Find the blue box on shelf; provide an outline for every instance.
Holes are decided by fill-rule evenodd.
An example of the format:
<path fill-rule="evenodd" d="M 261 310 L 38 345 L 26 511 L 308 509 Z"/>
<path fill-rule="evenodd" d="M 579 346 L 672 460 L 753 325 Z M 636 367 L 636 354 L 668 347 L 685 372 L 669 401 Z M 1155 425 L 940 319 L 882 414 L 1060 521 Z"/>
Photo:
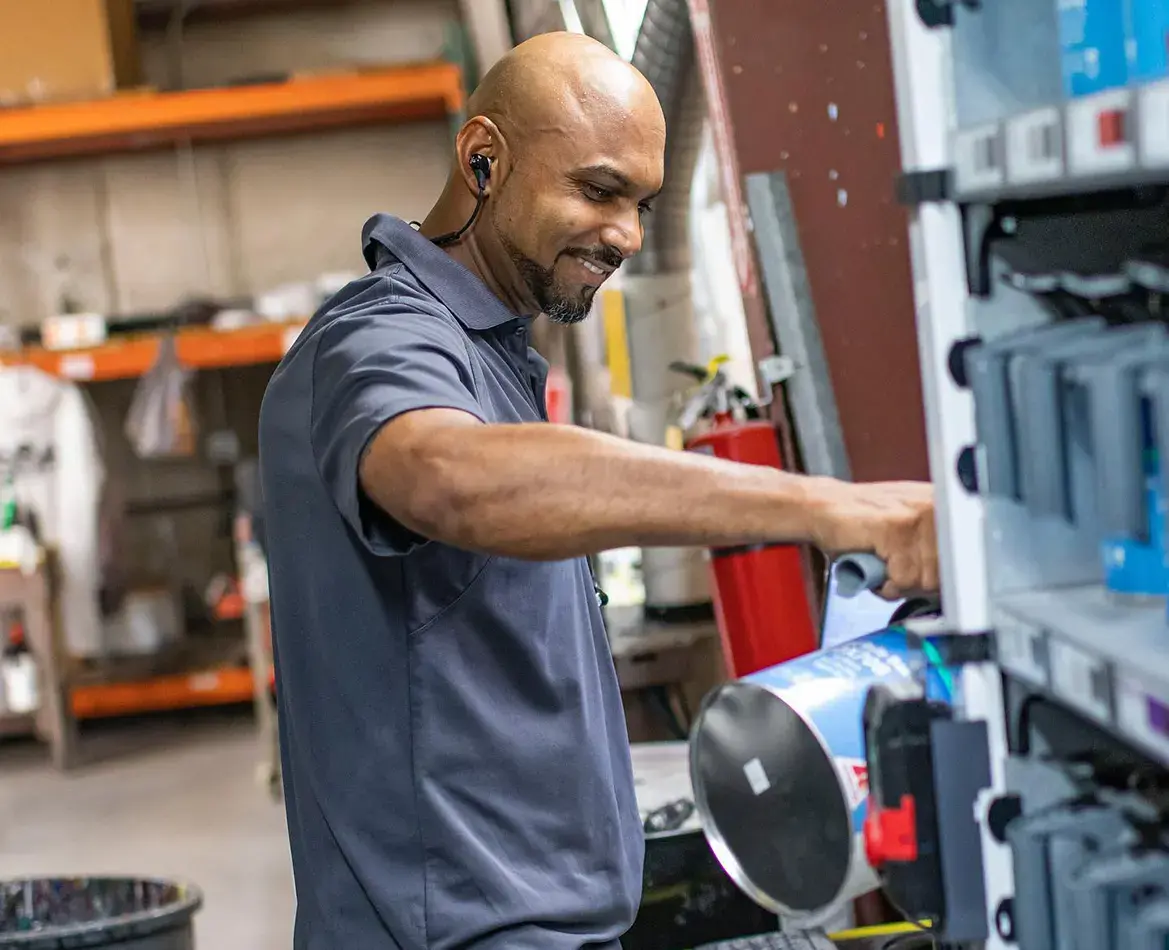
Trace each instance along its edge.
<path fill-rule="evenodd" d="M 1165 533 L 1165 499 L 1157 450 L 1146 444 L 1143 471 L 1144 481 L 1145 533 L 1143 537 L 1121 536 L 1108 537 L 1101 544 L 1106 587 L 1112 594 L 1124 597 L 1157 597 L 1169 594 L 1169 569 L 1166 564 Z M 1147 403 L 1142 405 L 1143 414 L 1149 412 Z"/>
<path fill-rule="evenodd" d="M 1140 84 L 1156 81 L 1169 75 L 1169 0 L 1127 0 L 1129 5 L 1126 46 L 1128 81 L 1134 84 Z"/>
<path fill-rule="evenodd" d="M 1166 548 L 1165 464 L 1169 457 L 1169 338 L 1163 327 L 1152 325 L 1122 349 L 1082 355 L 1069 371 L 1065 407 L 1066 417 L 1076 430 L 1085 424 L 1095 478 L 1095 517 L 1099 530 L 1099 545 L 1104 584 L 1109 593 L 1121 597 L 1165 597 L 1169 592 L 1169 563 Z"/>
<path fill-rule="evenodd" d="M 1125 86 L 1128 81 L 1128 54 L 1131 13 L 1130 0 L 1056 0 L 1064 93 L 1071 99 Z"/>

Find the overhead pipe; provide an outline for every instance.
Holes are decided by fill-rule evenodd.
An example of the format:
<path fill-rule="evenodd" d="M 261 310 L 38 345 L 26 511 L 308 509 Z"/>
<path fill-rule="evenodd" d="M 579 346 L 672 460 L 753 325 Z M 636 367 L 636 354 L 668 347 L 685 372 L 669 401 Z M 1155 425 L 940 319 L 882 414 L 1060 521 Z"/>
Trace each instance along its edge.
<path fill-rule="evenodd" d="M 629 419 L 629 434 L 638 441 L 664 445 L 679 401 L 693 383 L 668 369 L 671 361 L 701 362 L 701 338 L 693 304 L 689 223 L 691 189 L 701 145 L 707 105 L 695 54 L 687 0 L 649 0 L 631 61 L 651 83 L 665 112 L 667 133 L 663 190 L 645 220 L 642 252 L 624 264 L 621 287 L 625 294 L 633 404 Z M 690 548 L 646 548 L 642 560 L 647 615 L 664 619 L 685 619 L 707 611 L 711 602 L 709 575 L 703 550 Z"/>

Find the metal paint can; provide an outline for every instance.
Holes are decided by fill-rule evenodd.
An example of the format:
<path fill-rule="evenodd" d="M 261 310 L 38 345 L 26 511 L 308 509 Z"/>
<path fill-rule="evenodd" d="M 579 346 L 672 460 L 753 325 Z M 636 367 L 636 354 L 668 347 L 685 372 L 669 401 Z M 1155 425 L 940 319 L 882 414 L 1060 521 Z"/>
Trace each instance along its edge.
<path fill-rule="evenodd" d="M 777 930 L 776 917 L 750 900 L 734 883 L 712 855 L 693 804 L 686 742 L 632 743 L 631 754 L 639 814 L 645 828 L 645 852 L 642 899 L 636 919 L 621 941 L 624 950 L 668 950 Z M 655 823 L 654 818 L 669 814 L 673 819 L 666 825 Z"/>
<path fill-rule="evenodd" d="M 861 718 L 868 689 L 880 683 L 907 682 L 924 676 L 928 695 L 950 701 L 949 691 L 938 672 L 926 667 L 901 628 L 888 628 L 832 648 L 803 656 L 718 687 L 705 698 L 690 737 L 690 767 L 696 805 L 709 844 L 731 878 L 758 904 L 808 927 L 828 917 L 848 901 L 878 887 L 879 879 L 865 857 L 862 832 L 867 806 L 868 780 Z"/>

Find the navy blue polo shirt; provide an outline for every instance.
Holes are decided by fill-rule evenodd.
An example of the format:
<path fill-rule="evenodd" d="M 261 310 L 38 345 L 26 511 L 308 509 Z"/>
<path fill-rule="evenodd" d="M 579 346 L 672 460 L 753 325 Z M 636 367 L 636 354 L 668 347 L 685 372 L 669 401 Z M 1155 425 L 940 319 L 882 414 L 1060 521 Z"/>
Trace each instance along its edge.
<path fill-rule="evenodd" d="M 619 688 L 587 561 L 532 562 L 463 550 L 420 537 L 375 508 L 358 485 L 359 459 L 378 428 L 402 413 L 432 407 L 462 410 L 489 424 L 542 422 L 547 365 L 529 346 L 530 320 L 514 315 L 471 273 L 399 219 L 379 214 L 365 225 L 362 244 L 371 274 L 351 283 L 315 315 L 271 378 L 260 416 L 260 460 L 268 546 L 281 747 L 297 902 L 296 950 L 485 949 L 556 950 L 612 946 L 633 920 L 640 897 L 643 848 Z M 531 491 L 540 491 L 540 471 L 531 472 Z"/>

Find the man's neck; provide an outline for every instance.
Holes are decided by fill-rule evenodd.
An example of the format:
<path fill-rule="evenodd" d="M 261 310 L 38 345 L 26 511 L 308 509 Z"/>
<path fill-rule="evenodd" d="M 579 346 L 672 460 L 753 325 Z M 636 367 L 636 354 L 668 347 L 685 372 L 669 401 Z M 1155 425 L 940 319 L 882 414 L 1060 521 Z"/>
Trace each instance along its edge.
<path fill-rule="evenodd" d="M 458 241 L 442 248 L 448 255 L 480 279 L 493 295 L 497 297 L 510 311 L 520 316 L 538 316 L 539 309 L 525 288 L 518 290 L 512 289 L 509 282 L 497 276 L 497 269 L 489 266 L 488 259 L 474 233 L 481 227 L 486 227 L 483 210 L 478 219 Z M 456 232 L 464 226 L 472 214 L 473 208 L 459 208 L 456 202 L 447 203 L 445 194 L 422 222 L 419 230 L 422 235 L 432 240 L 439 236 Z"/>

